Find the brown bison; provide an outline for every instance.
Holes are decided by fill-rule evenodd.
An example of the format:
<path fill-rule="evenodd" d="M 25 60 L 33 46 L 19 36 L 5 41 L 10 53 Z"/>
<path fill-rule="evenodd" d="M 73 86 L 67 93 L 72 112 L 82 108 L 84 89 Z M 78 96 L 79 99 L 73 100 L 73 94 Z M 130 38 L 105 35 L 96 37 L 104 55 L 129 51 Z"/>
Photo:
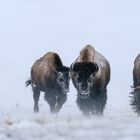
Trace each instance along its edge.
<path fill-rule="evenodd" d="M 32 67 L 31 70 L 31 79 L 27 81 L 26 82 L 26 86 L 30 85 L 31 84 L 33 92 L 34 106 L 34 111 L 37 112 L 39 111 L 38 100 L 39 102 L 40 93 L 41 91 L 45 92 L 45 99 L 48 103 L 50 107 L 50 111 L 53 113 L 57 113 L 61 108 L 64 103 L 66 102 L 67 98 L 67 94 L 69 91 L 69 83 L 70 79 L 69 72 L 69 68 L 65 66 L 63 66 L 62 62 L 58 54 L 51 52 L 49 52 L 35 62 Z"/>
<path fill-rule="evenodd" d="M 135 112 L 139 115 L 140 115 L 140 55 L 139 53 L 134 62 L 133 75 L 133 91 L 131 93 L 132 97 L 131 95 L 131 105 Z"/>
<path fill-rule="evenodd" d="M 91 45 L 88 45 L 82 49 L 79 56 L 74 63 L 74 64 L 71 65 L 70 70 L 71 75 L 74 86 L 77 90 L 78 93 L 77 98 L 77 103 L 81 111 L 86 115 L 95 114 L 102 115 L 104 110 L 107 98 L 107 86 L 110 80 L 110 66 L 106 58 L 96 51 L 95 50 Z"/>

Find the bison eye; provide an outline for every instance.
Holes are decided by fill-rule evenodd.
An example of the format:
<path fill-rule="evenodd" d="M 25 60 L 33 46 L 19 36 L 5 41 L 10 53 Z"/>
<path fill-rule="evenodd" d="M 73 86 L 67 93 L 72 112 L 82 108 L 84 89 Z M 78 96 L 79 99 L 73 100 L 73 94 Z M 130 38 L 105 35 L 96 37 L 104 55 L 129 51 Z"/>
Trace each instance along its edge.
<path fill-rule="evenodd" d="M 77 78 L 77 82 L 81 82 L 81 80 L 78 76 Z"/>
<path fill-rule="evenodd" d="M 90 77 L 87 81 L 87 83 L 90 83 L 91 82 L 91 78 Z"/>
<path fill-rule="evenodd" d="M 93 78 L 92 76 L 94 75 L 91 76 L 87 79 L 87 83 L 91 84 L 90 83 L 92 82 Z"/>
<path fill-rule="evenodd" d="M 65 79 L 61 78 L 60 77 L 59 82 L 64 82 L 64 80 Z"/>

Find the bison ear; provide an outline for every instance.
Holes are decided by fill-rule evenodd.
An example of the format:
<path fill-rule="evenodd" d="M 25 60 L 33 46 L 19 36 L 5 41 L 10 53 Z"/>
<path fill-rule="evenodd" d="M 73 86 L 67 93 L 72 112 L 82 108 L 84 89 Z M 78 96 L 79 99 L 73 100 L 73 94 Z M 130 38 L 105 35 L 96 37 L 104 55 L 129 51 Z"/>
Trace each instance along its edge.
<path fill-rule="evenodd" d="M 56 70 L 54 71 L 59 72 L 69 72 L 70 70 L 70 68 L 65 66 L 63 66 L 56 68 Z"/>

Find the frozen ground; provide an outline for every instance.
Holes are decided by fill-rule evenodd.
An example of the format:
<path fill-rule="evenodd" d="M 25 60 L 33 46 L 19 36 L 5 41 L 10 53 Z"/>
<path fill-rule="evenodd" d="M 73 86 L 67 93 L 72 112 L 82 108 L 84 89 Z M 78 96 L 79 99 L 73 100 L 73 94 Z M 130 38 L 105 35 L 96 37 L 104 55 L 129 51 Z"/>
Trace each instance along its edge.
<path fill-rule="evenodd" d="M 0 2 L 0 70 L 1 74 L 0 87 L 0 140 L 52 140 L 56 139 L 61 140 L 69 139 L 67 140 L 85 139 L 90 140 L 94 139 L 99 140 L 139 140 L 140 134 L 140 118 L 137 117 L 131 109 L 129 105 L 129 92 L 131 91 L 133 62 L 140 49 L 140 43 L 139 39 L 140 35 L 140 0 L 119 0 L 115 1 L 109 0 L 103 1 L 105 0 L 73 0 L 69 1 L 61 0 L 39 0 L 5 0 Z M 68 99 L 60 112 L 56 115 L 51 115 L 47 104 L 43 99 L 43 94 L 41 97 L 39 105 L 40 105 L 40 114 L 33 114 L 33 102 L 31 88 L 25 88 L 24 82 L 30 77 L 30 68 L 34 61 L 48 51 L 55 51 L 59 53 L 65 65 L 70 65 L 78 55 L 80 49 L 87 44 L 91 44 L 108 59 L 111 65 L 112 74 L 110 83 L 108 87 L 108 103 L 106 107 L 104 117 L 83 117 L 77 107 L 75 102 L 76 96 L 76 92 L 72 84 L 68 95 Z"/>

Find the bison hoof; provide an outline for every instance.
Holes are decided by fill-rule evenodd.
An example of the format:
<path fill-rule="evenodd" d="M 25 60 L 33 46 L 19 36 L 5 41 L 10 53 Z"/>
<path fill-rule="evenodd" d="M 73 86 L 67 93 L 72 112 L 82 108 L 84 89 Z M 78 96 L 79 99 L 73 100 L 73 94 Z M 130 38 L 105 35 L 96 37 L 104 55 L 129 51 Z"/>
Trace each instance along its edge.
<path fill-rule="evenodd" d="M 56 114 L 61 110 L 57 108 L 53 108 L 55 109 L 50 109 L 50 110 L 52 114 Z"/>
<path fill-rule="evenodd" d="M 34 107 L 34 112 L 37 113 L 39 112 L 39 108 L 38 107 Z"/>

